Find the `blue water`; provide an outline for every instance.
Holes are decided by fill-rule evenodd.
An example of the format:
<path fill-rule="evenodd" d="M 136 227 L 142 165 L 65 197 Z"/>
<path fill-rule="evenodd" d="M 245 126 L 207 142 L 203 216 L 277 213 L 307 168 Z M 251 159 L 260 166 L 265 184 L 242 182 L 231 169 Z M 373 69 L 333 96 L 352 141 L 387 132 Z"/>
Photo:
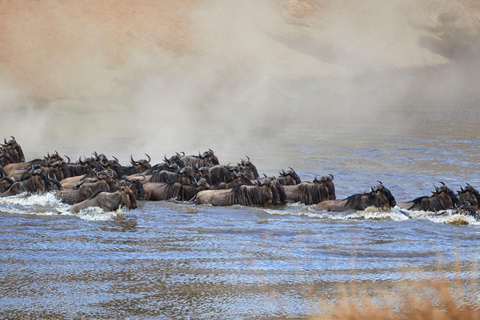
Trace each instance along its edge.
<path fill-rule="evenodd" d="M 273 208 L 215 207 L 173 201 L 140 203 L 137 210 L 108 213 L 93 210 L 76 215 L 66 215 L 67 207 L 55 201 L 52 195 L 34 197 L 22 196 L 0 200 L 0 318 L 35 319 L 79 318 L 92 319 L 269 319 L 277 317 L 302 318 L 320 313 L 320 300 L 337 295 L 342 284 L 367 283 L 382 288 L 406 281 L 440 276 L 440 269 L 453 270 L 455 261 L 460 264 L 460 274 L 448 270 L 447 277 L 473 281 L 480 248 L 480 224 L 469 218 L 452 214 L 433 216 L 423 212 L 412 212 L 410 220 L 397 209 L 384 213 L 373 211 L 333 214 L 315 211 L 312 207 L 296 204 Z M 441 180 L 455 190 L 467 183 L 480 188 L 478 113 L 469 110 L 469 117 L 441 117 L 433 124 L 407 130 L 374 121 L 358 126 L 354 120 L 333 136 L 312 125 L 298 126 L 295 131 L 279 133 L 280 141 L 249 145 L 237 153 L 227 152 L 213 148 L 222 163 L 238 161 L 247 153 L 261 173 L 274 174 L 291 165 L 305 181 L 330 173 L 334 174 L 338 198 L 365 191 L 379 179 L 390 189 L 399 202 L 429 194 Z"/>

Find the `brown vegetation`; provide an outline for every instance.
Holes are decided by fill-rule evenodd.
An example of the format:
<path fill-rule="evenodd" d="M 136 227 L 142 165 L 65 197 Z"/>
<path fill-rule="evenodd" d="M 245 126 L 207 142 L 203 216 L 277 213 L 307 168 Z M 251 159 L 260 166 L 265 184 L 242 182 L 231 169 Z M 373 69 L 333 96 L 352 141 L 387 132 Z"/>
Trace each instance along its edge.
<path fill-rule="evenodd" d="M 444 273 L 440 272 L 442 276 L 438 279 L 432 278 L 421 281 L 409 281 L 400 287 L 394 288 L 395 293 L 378 290 L 367 294 L 365 290 L 361 290 L 360 286 L 354 285 L 342 291 L 334 301 L 327 300 L 321 305 L 322 315 L 312 317 L 308 319 L 316 320 L 339 319 L 346 320 L 367 319 L 372 320 L 399 319 L 408 319 L 425 320 L 429 319 L 442 320 L 452 319 L 473 320 L 480 320 L 480 304 L 478 290 L 477 279 L 470 279 L 469 282 L 460 280 L 448 280 Z M 455 276 L 459 277 L 461 274 L 457 268 Z"/>

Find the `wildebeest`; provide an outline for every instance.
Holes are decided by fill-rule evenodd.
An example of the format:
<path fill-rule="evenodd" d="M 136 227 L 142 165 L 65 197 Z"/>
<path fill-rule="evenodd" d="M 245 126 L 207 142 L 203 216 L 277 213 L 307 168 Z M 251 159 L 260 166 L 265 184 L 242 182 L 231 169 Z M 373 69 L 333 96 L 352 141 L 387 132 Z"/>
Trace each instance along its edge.
<path fill-rule="evenodd" d="M 55 197 L 64 203 L 69 204 L 74 204 L 79 203 L 90 198 L 95 194 L 101 191 L 110 191 L 110 186 L 103 180 L 98 181 L 82 183 L 73 189 L 67 189 L 58 191 L 55 195 Z"/>
<path fill-rule="evenodd" d="M 300 184 L 301 180 L 299 176 L 294 170 L 293 168 L 289 167 L 290 171 L 289 169 L 286 173 L 282 168 L 282 172 L 279 172 L 280 176 L 276 179 L 280 182 L 279 183 L 285 186 L 288 185 L 293 185 Z"/>
<path fill-rule="evenodd" d="M 472 206 L 477 210 L 479 210 L 480 196 L 479 192 L 473 187 L 469 184 L 467 182 L 467 186 L 464 188 L 461 187 L 461 190 L 457 192 L 457 197 L 459 201 L 459 203 L 464 203 L 467 201 L 470 203 L 468 204 Z"/>
<path fill-rule="evenodd" d="M 270 179 L 261 179 L 258 185 L 237 185 L 230 189 L 220 190 L 206 190 L 198 193 L 195 200 L 197 204 L 211 204 L 215 206 L 229 206 L 233 205 L 258 206 L 263 206 L 285 204 L 286 202 L 286 196 L 283 187 L 275 180 L 271 181 Z"/>
<path fill-rule="evenodd" d="M 117 181 L 117 183 L 118 187 L 122 188 L 123 187 L 129 187 L 132 191 L 135 196 L 135 198 L 141 200 L 145 200 L 144 188 L 142 182 L 146 179 L 143 176 L 143 180 L 139 178 L 140 179 L 130 179 L 126 176 L 123 176 L 121 180 Z"/>
<path fill-rule="evenodd" d="M 4 144 L 1 145 L 2 149 L 1 148 L 2 153 L 0 157 L 0 163 L 3 167 L 4 166 L 9 163 L 14 163 L 25 162 L 25 157 L 23 151 L 21 147 L 13 136 L 11 136 L 12 139 L 7 142 L 5 138 L 4 139 Z"/>
<path fill-rule="evenodd" d="M 237 177 L 229 182 L 219 182 L 212 186 L 211 189 L 215 190 L 228 189 L 232 188 L 233 186 L 241 184 L 250 185 L 254 185 L 254 184 L 245 174 L 238 172 Z"/>
<path fill-rule="evenodd" d="M 446 186 L 444 182 L 439 182 L 443 185 L 439 188 L 437 186 L 435 192 L 432 191 L 432 196 L 423 196 L 415 199 L 409 202 L 399 202 L 399 207 L 404 209 L 411 210 L 421 210 L 426 211 L 437 212 L 442 210 L 453 209 L 459 206 L 460 202 L 452 190 Z"/>
<path fill-rule="evenodd" d="M 145 196 L 145 200 L 150 201 L 157 201 L 175 199 L 179 196 L 181 189 L 182 191 L 183 184 L 177 181 L 165 182 L 167 183 L 159 182 L 148 182 L 143 185 L 144 192 Z"/>
<path fill-rule="evenodd" d="M 96 194 L 90 199 L 85 200 L 72 206 L 68 211 L 72 213 L 77 213 L 80 211 L 90 207 L 98 207 L 105 211 L 115 211 L 124 206 L 129 210 L 137 208 L 137 203 L 132 191 L 127 187 L 122 190 L 118 190 L 114 192 L 100 192 Z"/>
<path fill-rule="evenodd" d="M 7 190 L 0 194 L 0 197 L 4 197 L 8 196 L 15 195 L 25 192 L 36 193 L 44 193 L 55 189 L 59 190 L 62 188 L 56 179 L 52 180 L 44 174 L 40 166 L 33 166 L 25 172 L 20 181 L 15 181 Z"/>
<path fill-rule="evenodd" d="M 145 154 L 147 156 L 148 160 L 144 159 L 138 160 L 139 161 L 134 160 L 132 155 L 131 154 L 130 161 L 130 162 L 132 166 L 124 167 L 123 166 L 123 171 L 125 175 L 129 176 L 134 174 L 141 173 L 150 169 L 151 168 L 151 164 L 150 163 L 151 159 L 149 155 Z"/>
<path fill-rule="evenodd" d="M 9 178 L 1 166 L 0 167 L 0 193 L 4 192 L 10 188 L 10 187 L 14 182 L 13 180 Z"/>
<path fill-rule="evenodd" d="M 472 206 L 470 202 L 466 201 L 464 201 L 462 205 L 458 208 L 458 212 L 462 214 L 467 215 L 473 216 L 476 220 L 480 220 L 480 215 L 473 206 Z"/>
<path fill-rule="evenodd" d="M 328 200 L 336 200 L 335 190 L 332 179 L 332 176 L 324 176 L 319 181 L 316 177 L 313 182 L 303 182 L 299 184 L 293 185 L 284 185 L 284 189 L 287 196 L 287 200 L 293 202 L 299 202 L 303 203 L 307 205 L 317 204 L 323 201 Z"/>
<path fill-rule="evenodd" d="M 209 150 L 205 152 L 202 154 L 200 154 L 200 151 L 198 156 L 194 155 L 187 156 L 182 151 L 183 155 L 179 157 L 181 158 L 180 159 L 184 165 L 186 167 L 189 163 L 190 164 L 194 167 L 203 167 L 208 165 L 215 166 L 213 165 L 218 165 L 219 163 L 218 159 L 214 153 L 213 150 L 209 149 Z M 179 156 L 178 152 L 176 156 Z"/>
<path fill-rule="evenodd" d="M 253 180 L 259 180 L 260 178 L 256 166 L 251 162 L 249 157 L 247 156 L 246 155 L 247 160 L 248 161 L 246 161 L 242 159 L 240 163 L 237 163 L 240 172 L 245 175 L 248 179 Z"/>
<path fill-rule="evenodd" d="M 221 182 L 225 182 L 227 183 L 234 179 L 236 175 L 233 169 L 228 164 L 227 166 L 221 165 L 215 165 L 209 169 L 210 176 L 211 180 L 211 184 L 214 185 Z"/>
<path fill-rule="evenodd" d="M 371 192 L 366 192 L 362 194 L 355 194 L 347 198 L 340 200 L 329 200 L 321 202 L 315 206 L 315 209 L 321 211 L 326 211 L 341 212 L 349 210 L 364 210 L 368 207 L 374 206 L 383 210 L 387 211 L 396 205 L 396 200 L 389 190 L 380 182 L 380 184 L 372 188 Z"/>
<path fill-rule="evenodd" d="M 153 173 L 149 181 L 150 182 L 162 182 L 166 183 L 167 182 L 177 181 L 183 184 L 192 184 L 196 183 L 196 177 L 194 168 L 189 164 L 181 169 L 179 172 L 174 172 L 163 170 Z"/>

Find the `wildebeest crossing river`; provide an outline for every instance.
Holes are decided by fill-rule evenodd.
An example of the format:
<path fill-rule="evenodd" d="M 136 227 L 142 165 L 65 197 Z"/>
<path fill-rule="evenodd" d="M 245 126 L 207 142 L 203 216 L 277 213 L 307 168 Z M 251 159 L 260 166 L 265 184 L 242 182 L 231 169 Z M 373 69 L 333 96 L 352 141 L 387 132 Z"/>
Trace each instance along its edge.
<path fill-rule="evenodd" d="M 438 264 L 445 268 L 452 266 L 454 260 L 460 263 L 460 273 L 447 273 L 448 277 L 470 281 L 476 276 L 471 271 L 478 259 L 480 224 L 472 217 L 450 213 L 434 216 L 422 211 L 410 211 L 411 220 L 397 208 L 384 212 L 370 208 L 364 211 L 335 213 L 314 210 L 312 205 L 290 203 L 285 206 L 257 207 L 238 206 L 221 207 L 174 201 L 138 202 L 138 209 L 106 212 L 94 207 L 73 215 L 67 212 L 69 205 L 60 203 L 50 192 L 44 195 L 18 195 L 0 199 L 1 233 L 1 299 L 0 318 L 128 318 L 183 319 L 304 317 L 320 313 L 322 299 L 334 296 L 341 285 L 353 282 L 372 284 L 381 288 L 389 288 L 403 281 L 439 275 Z M 222 163 L 238 161 L 247 153 L 261 174 L 277 175 L 280 170 L 292 166 L 304 181 L 330 173 L 334 174 L 338 199 L 369 189 L 380 180 L 390 189 L 398 202 L 429 194 L 442 181 L 456 191 L 467 183 L 479 188 L 478 170 L 480 163 L 476 122 L 460 117 L 437 123 L 434 130 L 426 126 L 414 135 L 383 130 L 344 131 L 334 136 L 322 136 L 309 125 L 281 138 L 283 147 L 247 146 L 236 153 L 230 151 L 224 154 L 218 146 L 211 146 Z"/>

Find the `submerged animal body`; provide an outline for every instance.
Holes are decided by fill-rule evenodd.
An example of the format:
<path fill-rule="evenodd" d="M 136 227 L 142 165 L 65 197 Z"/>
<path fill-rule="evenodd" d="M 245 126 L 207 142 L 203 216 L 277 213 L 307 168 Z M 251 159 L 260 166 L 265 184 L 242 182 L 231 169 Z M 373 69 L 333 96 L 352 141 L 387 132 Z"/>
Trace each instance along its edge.
<path fill-rule="evenodd" d="M 440 188 L 436 188 L 436 192 L 432 192 L 432 196 L 425 196 L 419 197 L 409 202 L 399 202 L 399 207 L 404 209 L 411 210 L 420 210 L 424 211 L 437 212 L 442 210 L 453 209 L 459 206 L 460 202 L 454 192 L 443 183 L 443 184 Z"/>
<path fill-rule="evenodd" d="M 287 200 L 293 202 L 299 202 L 303 203 L 307 205 L 317 204 L 323 201 L 328 200 L 336 200 L 335 189 L 331 176 L 326 177 L 322 177 L 319 181 L 315 178 L 313 182 L 304 182 L 294 185 L 285 185 L 284 189 L 287 196 Z"/>
<path fill-rule="evenodd" d="M 218 190 L 210 190 L 200 191 L 196 196 L 195 200 L 197 204 L 211 204 L 215 206 L 229 206 L 234 205 L 257 206 L 263 206 L 285 204 L 286 200 L 286 195 L 282 186 L 276 181 L 268 181 L 259 185 L 236 185 L 230 189 Z"/>
<path fill-rule="evenodd" d="M 347 198 L 339 200 L 329 200 L 321 202 L 315 206 L 315 209 L 321 211 L 326 211 L 341 212 L 351 210 L 364 210 L 368 207 L 376 207 L 382 210 L 387 211 L 396 206 L 396 201 L 390 190 L 385 187 L 381 183 L 368 192 L 361 194 L 355 194 Z"/>
<path fill-rule="evenodd" d="M 72 213 L 77 213 L 81 211 L 90 207 L 97 207 L 101 208 L 104 212 L 111 211 L 115 211 L 124 206 L 129 210 L 137 208 L 136 200 L 132 192 L 128 187 L 123 190 L 119 190 L 114 192 L 100 192 L 90 199 L 85 200 L 72 206 L 68 211 Z"/>

